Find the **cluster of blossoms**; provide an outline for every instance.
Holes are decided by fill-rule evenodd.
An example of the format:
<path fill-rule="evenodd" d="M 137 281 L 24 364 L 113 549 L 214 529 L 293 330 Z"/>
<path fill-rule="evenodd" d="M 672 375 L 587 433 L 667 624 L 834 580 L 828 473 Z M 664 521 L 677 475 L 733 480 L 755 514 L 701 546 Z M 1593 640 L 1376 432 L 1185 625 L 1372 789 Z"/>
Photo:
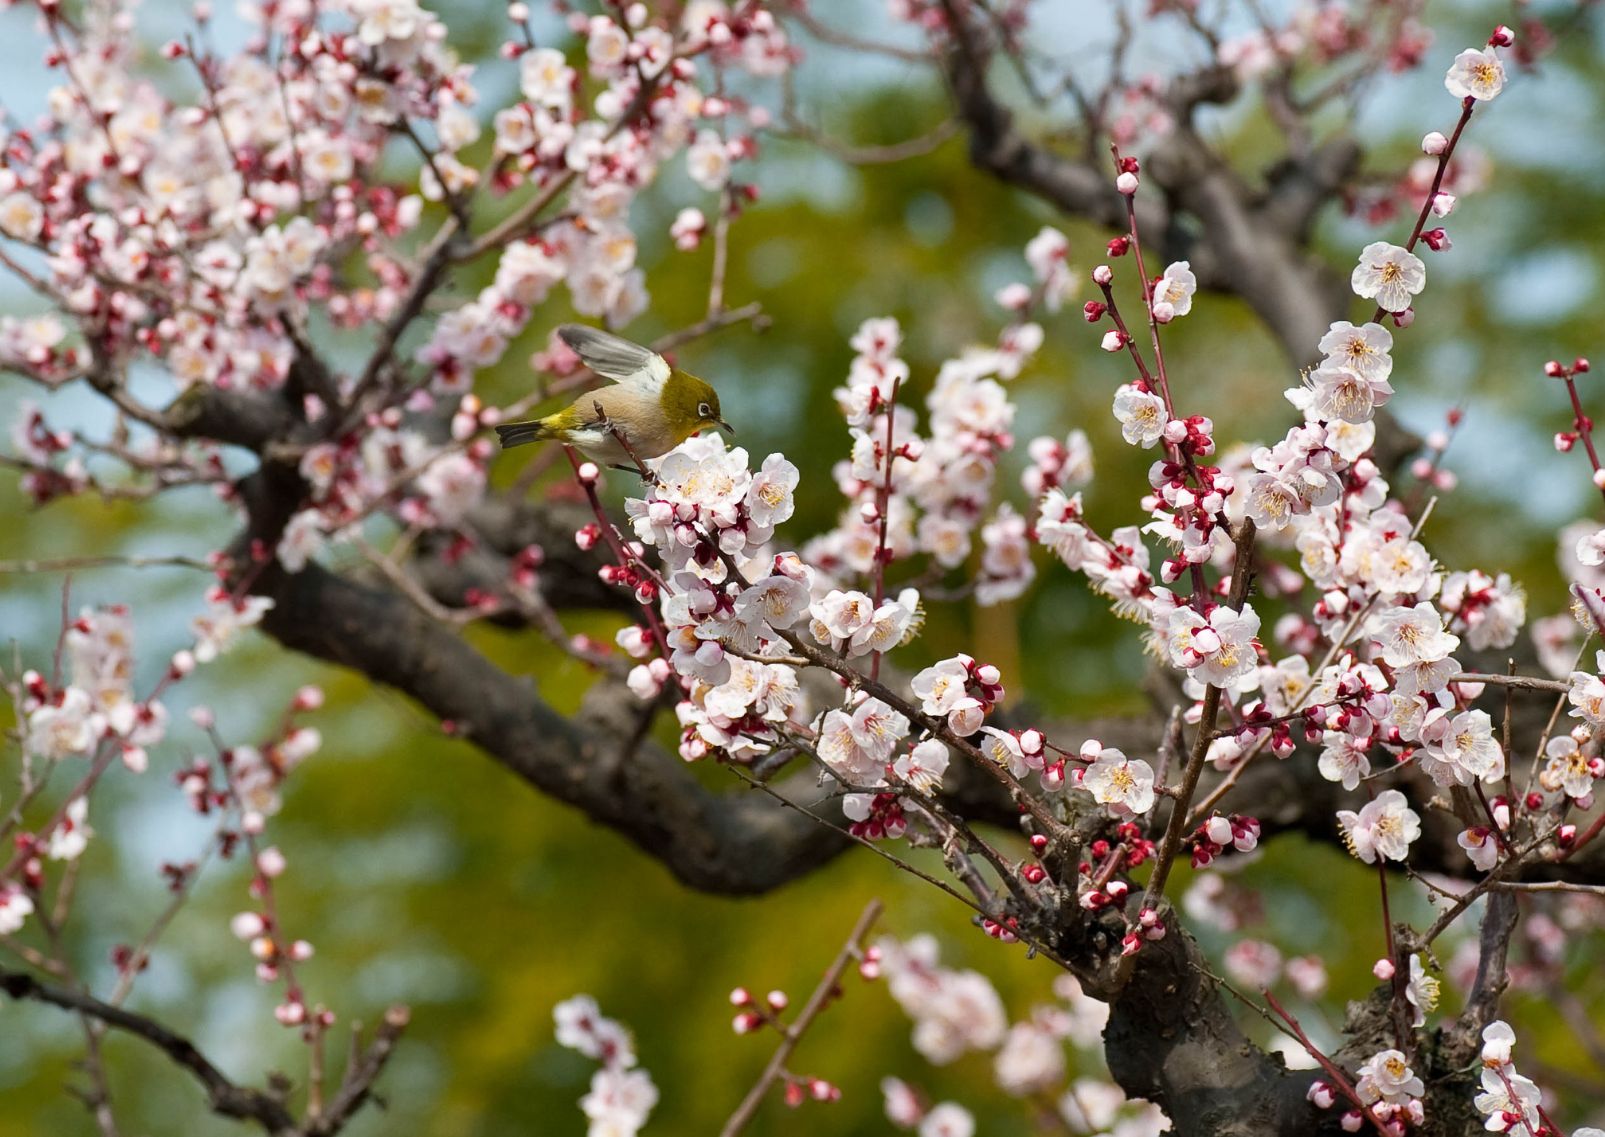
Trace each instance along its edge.
<path fill-rule="evenodd" d="M 111 4 L 70 20 L 54 3 L 41 6 L 58 83 L 46 93 L 47 115 L 8 130 L 0 182 L 0 228 L 56 311 L 0 323 L 0 362 L 46 388 L 154 361 L 183 397 L 172 410 L 198 407 L 212 391 L 282 399 L 308 425 L 296 445 L 308 492 L 300 510 L 254 554 L 294 570 L 380 510 L 414 528 L 457 527 L 483 493 L 489 446 L 472 438 L 498 416 L 468 393 L 475 371 L 501 359 L 536 309 L 560 285 L 577 311 L 623 323 L 648 303 L 629 215 L 632 201 L 683 150 L 694 181 L 709 191 L 732 192 L 732 163 L 752 155 L 769 113 L 730 89 L 740 75 L 765 83 L 789 69 L 797 54 L 771 12 L 700 0 L 665 22 L 637 3 L 607 15 L 568 14 L 569 29 L 584 45 L 579 61 L 533 41 L 527 5 L 511 6 L 512 36 L 502 52 L 518 72 L 516 100 L 493 115 L 494 144 L 482 159 L 480 77 L 447 46 L 445 25 L 413 0 L 348 0 L 316 6 L 249 2 L 240 11 L 254 33 L 236 54 L 210 52 L 207 6 L 196 8 L 200 34 L 163 50 L 172 76 L 142 74 L 129 17 Z M 38 500 L 100 488 L 84 458 L 105 451 L 162 487 L 208 481 L 227 496 L 231 476 L 216 442 L 159 437 L 176 419 L 123 397 L 118 405 L 133 421 L 157 428 L 106 443 L 53 427 L 31 406 L 11 430 L 28 491 Z M 429 339 L 403 360 L 393 342 L 452 262 L 496 254 L 494 280 L 471 301 L 438 316 Z M 357 374 L 334 373 L 314 357 L 307 329 L 323 320 L 340 330 L 388 325 L 386 343 Z M 461 232 L 477 195 L 532 194 L 516 216 L 475 242 Z M 431 200 L 448 206 L 453 219 L 415 256 Z M 416 181 L 394 178 L 396 146 L 423 153 Z M 75 341 L 70 326 L 93 327 L 93 348 Z"/>
<path fill-rule="evenodd" d="M 973 971 L 942 967 L 935 942 L 926 935 L 904 941 L 884 937 L 878 944 L 880 964 L 894 998 L 914 1022 L 913 1045 L 933 1065 L 945 1065 L 972 1051 L 992 1051 L 992 1073 L 997 1086 L 1013 1098 L 1057 1099 L 1057 1108 L 1066 1123 L 1075 1128 L 1134 1137 L 1152 1137 L 1169 1126 L 1159 1108 L 1143 1103 L 1126 1109 L 1126 1096 L 1116 1087 L 1091 1076 L 1068 1081 L 1067 1045 L 1081 1051 L 1099 1046 L 1108 1015 L 1108 1007 L 1084 994 L 1073 977 L 1061 974 L 1053 984 L 1059 1002 L 1036 1005 L 1027 1017 L 1010 1024 L 998 993 L 985 978 Z M 915 1131 L 919 1137 L 963 1137 L 974 1132 L 973 1117 L 955 1102 L 929 1105 L 917 1089 L 897 1078 L 882 1082 L 887 1118 L 900 1128 Z"/>
<path fill-rule="evenodd" d="M 198 667 L 227 651 L 240 631 L 258 622 L 271 605 L 266 599 L 242 600 L 219 588 L 209 592 L 207 609 L 192 621 L 193 643 L 169 656 L 149 694 L 137 695 L 132 612 L 122 605 L 83 609 L 61 631 L 54 682 L 35 670 L 24 671 L 11 689 L 19 719 L 23 763 L 81 764 L 72 795 L 41 828 L 31 832 L 16 827 L 24 808 L 48 786 L 48 768 L 24 782 L 7 834 L 18 853 L 0 874 L 0 934 L 15 935 L 45 900 L 50 879 L 46 861 L 69 862 L 81 857 L 95 833 L 88 820 L 89 799 L 113 771 L 144 775 L 152 763 L 151 750 L 169 741 L 170 719 L 163 698 Z M 318 730 L 297 723 L 294 716 L 322 705 L 322 691 L 309 685 L 296 693 L 271 738 L 259 746 L 222 747 L 215 762 L 198 757 L 174 770 L 172 779 L 189 810 L 218 818 L 208 837 L 209 850 L 226 861 L 243 852 L 253 868 L 249 888 L 256 905 L 231 920 L 231 931 L 248 944 L 259 980 L 284 984 L 284 998 L 274 1011 L 279 1021 L 311 1038 L 334 1023 L 332 1012 L 307 1005 L 293 967 L 313 954 L 310 943 L 284 934 L 273 901 L 273 883 L 288 867 L 283 853 L 262 840 L 266 819 L 280 808 L 280 787 L 293 769 L 322 745 Z M 149 942 L 138 948 L 118 943 L 110 953 L 124 990 L 149 963 Z M 199 870 L 200 860 L 162 863 L 160 877 L 181 902 Z M 203 706 L 190 709 L 190 720 L 216 738 L 212 713 Z M 62 884 L 51 902 L 59 920 L 72 889 Z"/>
<path fill-rule="evenodd" d="M 596 1001 L 587 995 L 578 995 L 556 1005 L 553 1012 L 556 1042 L 600 1063 L 591 1080 L 589 1091 L 579 1103 L 589 1122 L 588 1137 L 633 1137 L 643 1128 L 658 1100 L 659 1093 L 648 1072 L 638 1067 L 633 1038 L 621 1024 L 602 1015 Z"/>

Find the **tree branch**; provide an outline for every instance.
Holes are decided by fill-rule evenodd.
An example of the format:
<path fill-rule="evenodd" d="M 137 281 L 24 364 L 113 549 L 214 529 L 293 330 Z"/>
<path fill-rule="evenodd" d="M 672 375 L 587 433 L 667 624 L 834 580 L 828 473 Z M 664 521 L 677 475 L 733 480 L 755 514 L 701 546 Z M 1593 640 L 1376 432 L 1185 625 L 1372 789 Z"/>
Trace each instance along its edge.
<path fill-rule="evenodd" d="M 188 1040 L 149 1018 L 109 1004 L 89 995 L 41 981 L 26 973 L 0 968 L 0 989 L 13 999 L 37 1001 L 90 1016 L 98 1021 L 141 1038 L 168 1055 L 178 1065 L 192 1074 L 205 1088 L 212 1111 L 223 1117 L 256 1122 L 267 1133 L 280 1137 L 297 1132 L 294 1118 L 279 1098 L 267 1092 L 234 1084 Z"/>

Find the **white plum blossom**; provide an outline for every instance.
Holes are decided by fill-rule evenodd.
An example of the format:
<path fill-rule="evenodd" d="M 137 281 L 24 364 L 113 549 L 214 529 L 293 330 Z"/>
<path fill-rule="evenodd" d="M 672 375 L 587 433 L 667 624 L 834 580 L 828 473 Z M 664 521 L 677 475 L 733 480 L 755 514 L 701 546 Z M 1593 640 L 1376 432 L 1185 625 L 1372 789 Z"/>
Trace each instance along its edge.
<path fill-rule="evenodd" d="M 1319 348 L 1325 355 L 1325 365 L 1347 369 L 1371 383 L 1385 383 L 1392 371 L 1393 363 L 1391 352 L 1393 341 L 1391 333 L 1380 324 L 1369 322 L 1358 327 L 1347 321 L 1334 322 L 1319 342 Z"/>
<path fill-rule="evenodd" d="M 1528 1134 L 1537 1132 L 1540 1124 L 1539 1106 L 1541 1095 L 1538 1085 L 1509 1066 L 1496 1069 L 1484 1068 L 1481 1073 L 1482 1092 L 1475 1096 L 1473 1103 L 1478 1110 L 1487 1115 L 1485 1126 L 1490 1132 L 1507 1132 L 1521 1125 Z"/>
<path fill-rule="evenodd" d="M 877 699 L 863 700 L 851 713 L 837 709 L 826 713 L 819 728 L 817 751 L 820 758 L 840 779 L 852 786 L 877 786 L 883 782 L 886 766 L 896 745 L 908 733 L 908 719 Z"/>
<path fill-rule="evenodd" d="M 1484 872 L 1490 871 L 1498 861 L 1499 853 L 1498 841 L 1493 832 L 1485 827 L 1475 827 L 1463 831 L 1457 835 L 1457 843 L 1478 870 Z"/>
<path fill-rule="evenodd" d="M 1385 378 L 1373 379 L 1347 367 L 1335 366 L 1322 366 L 1311 372 L 1305 381 L 1312 395 L 1310 412 L 1322 419 L 1338 419 L 1352 424 L 1371 421 L 1377 408 L 1385 404 L 1394 392 Z"/>
<path fill-rule="evenodd" d="M 603 1066 L 593 1074 L 589 1091 L 580 1101 L 581 1108 L 591 1123 L 588 1132 L 591 1137 L 631 1137 L 643 1127 L 658 1099 L 658 1090 L 646 1070 Z"/>
<path fill-rule="evenodd" d="M 687 152 L 687 167 L 692 180 L 704 190 L 715 191 L 722 189 L 728 181 L 731 173 L 731 162 L 725 141 L 715 131 L 705 130 L 697 135 L 696 139 Z"/>
<path fill-rule="evenodd" d="M 1216 606 L 1206 619 L 1190 606 L 1182 606 L 1170 611 L 1163 628 L 1166 647 L 1172 662 L 1201 683 L 1222 687 L 1255 673 L 1258 663 L 1255 641 L 1260 625 L 1259 616 L 1246 603 L 1240 612 L 1223 605 Z"/>
<path fill-rule="evenodd" d="M 941 1102 L 931 1108 L 919 1122 L 916 1137 L 974 1137 L 976 1125 L 973 1115 L 961 1105 L 953 1102 Z"/>
<path fill-rule="evenodd" d="M 1341 784 L 1344 789 L 1352 791 L 1358 787 L 1360 780 L 1370 773 L 1370 762 L 1366 747 L 1367 740 L 1355 737 L 1345 732 L 1327 731 L 1324 736 L 1324 744 L 1318 763 L 1318 771 L 1324 779 Z"/>
<path fill-rule="evenodd" d="M 60 693 L 59 701 L 42 705 L 31 712 L 28 718 L 24 747 L 31 754 L 54 761 L 76 755 L 86 755 L 104 728 L 104 720 L 94 712 L 93 701 L 87 691 L 70 685 Z"/>
<path fill-rule="evenodd" d="M 1365 247 L 1351 276 L 1351 288 L 1361 298 L 1374 299 L 1385 312 L 1402 312 L 1410 307 L 1413 297 L 1424 289 L 1426 276 L 1425 266 L 1419 257 L 1398 246 L 1385 242 L 1375 242 Z"/>
<path fill-rule="evenodd" d="M 1119 816 L 1146 814 L 1156 801 L 1154 770 L 1145 760 L 1128 758 L 1121 750 L 1111 747 L 1098 747 L 1096 760 L 1085 770 L 1080 783 L 1099 803 L 1108 806 L 1113 814 Z"/>
<path fill-rule="evenodd" d="M 1440 720 L 1427 729 L 1428 740 L 1418 756 L 1420 764 L 1438 785 L 1447 787 L 1452 784 L 1469 785 L 1476 781 L 1493 782 L 1504 776 L 1505 758 L 1499 743 L 1494 737 L 1492 719 L 1486 711 L 1478 709 L 1461 713 L 1446 721 Z"/>
<path fill-rule="evenodd" d="M 45 215 L 43 208 L 30 193 L 14 192 L 0 200 L 0 232 L 15 239 L 30 242 L 36 240 L 43 230 Z"/>
<path fill-rule="evenodd" d="M 1463 99 L 1468 98 L 1486 102 L 1496 97 L 1503 88 L 1506 76 L 1504 66 L 1492 47 L 1484 49 L 1468 49 L 1457 55 L 1445 77 L 1445 87 L 1453 97 Z"/>
<path fill-rule="evenodd" d="M 1338 811 L 1337 817 L 1343 829 L 1345 841 L 1353 854 L 1367 864 L 1377 863 L 1378 858 L 1403 861 L 1408 853 L 1409 845 L 1421 835 L 1420 816 L 1409 807 L 1407 800 L 1401 792 L 1391 789 L 1382 792 L 1357 813 L 1347 810 Z"/>
<path fill-rule="evenodd" d="M 274 606 L 274 601 L 267 597 L 251 596 L 236 600 L 220 589 L 209 595 L 209 608 L 190 623 L 197 636 L 194 652 L 195 660 L 203 663 L 211 661 L 227 650 L 239 632 L 260 622 L 265 613 Z"/>
<path fill-rule="evenodd" d="M 928 739 L 919 743 L 908 753 L 899 756 L 893 764 L 893 770 L 897 777 L 920 793 L 930 796 L 940 791 L 942 780 L 950 760 L 948 748 L 938 740 Z"/>
<path fill-rule="evenodd" d="M 1163 399 L 1157 394 L 1132 384 L 1125 384 L 1117 389 L 1113 405 L 1114 415 L 1121 425 L 1122 436 L 1128 444 L 1151 448 L 1161 440 L 1169 417 Z"/>
<path fill-rule="evenodd" d="M 54 860 L 71 860 L 81 856 L 94 832 L 87 824 L 88 799 L 80 795 L 69 803 L 61 819 L 51 831 L 45 854 Z"/>
<path fill-rule="evenodd" d="M 1197 276 L 1192 272 L 1188 261 L 1179 261 L 1168 265 L 1161 277 L 1153 283 L 1153 302 L 1156 307 L 1162 303 L 1169 306 L 1169 314 L 1174 317 L 1184 316 L 1190 312 L 1197 287 Z"/>
<path fill-rule="evenodd" d="M 890 993 L 914 1022 L 913 1045 L 932 1064 L 944 1065 L 973 1050 L 992 1050 L 1001 1044 L 1009 1026 L 1001 998 L 988 979 L 973 970 L 956 971 L 939 966 L 937 943 L 930 935 L 919 935 L 904 943 L 888 937 L 876 941 Z"/>
<path fill-rule="evenodd" d="M 1605 768 L 1598 758 L 1592 758 L 1571 735 L 1555 735 L 1545 746 L 1546 763 L 1539 776 L 1539 782 L 1549 793 L 1560 792 L 1573 799 L 1583 798 L 1592 793 L 1596 770 Z"/>
<path fill-rule="evenodd" d="M 19 887 L 8 883 L 0 886 L 0 935 L 12 935 L 21 929 L 27 917 L 35 911 L 34 901 Z"/>
<path fill-rule="evenodd" d="M 1422 663 L 1433 663 L 1447 658 L 1459 645 L 1459 637 L 1445 631 L 1441 616 L 1431 602 L 1423 601 L 1411 607 L 1398 606 L 1386 609 L 1370 617 L 1366 626 L 1366 633 L 1380 645 L 1382 658 L 1391 667 L 1400 668 Z"/>
<path fill-rule="evenodd" d="M 1380 1102 L 1403 1107 L 1411 1100 L 1420 1098 L 1425 1093 L 1425 1085 L 1422 1079 L 1413 1072 L 1402 1052 L 1394 1049 L 1388 1049 L 1375 1054 L 1360 1067 L 1355 1087 L 1362 1101 L 1368 1104 Z"/>
<path fill-rule="evenodd" d="M 575 995 L 556 1005 L 553 1010 L 556 1042 L 560 1045 L 602 1062 L 609 1067 L 629 1068 L 636 1064 L 633 1042 L 628 1030 L 615 1020 L 603 1016 L 597 1003 L 590 995 Z"/>
<path fill-rule="evenodd" d="M 754 474 L 746 495 L 745 504 L 754 523 L 764 527 L 772 527 L 783 523 L 791 517 L 794 510 L 793 492 L 799 483 L 800 475 L 796 466 L 781 454 L 772 454 L 767 457 L 759 470 Z"/>
<path fill-rule="evenodd" d="M 1013 1024 L 994 1058 L 994 1075 L 999 1087 L 1009 1094 L 1021 1097 L 1054 1089 L 1062 1083 L 1066 1069 L 1064 1046 L 1060 1036 L 1044 1022 L 1033 1020 Z"/>
<path fill-rule="evenodd" d="M 969 667 L 971 660 L 966 656 L 957 656 L 923 669 L 911 680 L 911 690 L 921 701 L 921 709 L 928 715 L 947 717 L 949 728 L 959 737 L 967 737 L 980 727 L 984 714 L 980 701 L 968 693 Z"/>

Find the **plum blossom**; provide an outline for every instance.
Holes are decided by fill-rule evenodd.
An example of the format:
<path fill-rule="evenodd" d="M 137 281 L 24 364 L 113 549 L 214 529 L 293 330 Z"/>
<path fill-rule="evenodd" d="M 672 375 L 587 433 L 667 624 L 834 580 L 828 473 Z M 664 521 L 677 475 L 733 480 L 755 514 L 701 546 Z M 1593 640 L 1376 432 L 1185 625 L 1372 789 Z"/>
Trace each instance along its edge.
<path fill-rule="evenodd" d="M 1463 831 L 1457 835 L 1457 843 L 1478 870 L 1484 872 L 1490 871 L 1498 861 L 1499 845 L 1492 831 L 1485 827 L 1474 827 Z"/>
<path fill-rule="evenodd" d="M 949 728 L 960 737 L 966 737 L 978 730 L 985 715 L 980 701 L 968 693 L 969 666 L 972 661 L 966 656 L 957 656 L 923 669 L 911 680 L 911 690 L 921 701 L 921 708 L 927 715 L 946 716 Z"/>
<path fill-rule="evenodd" d="M 1360 1067 L 1355 1087 L 1362 1101 L 1368 1104 L 1382 1102 L 1396 1106 L 1406 1106 L 1410 1100 L 1419 1098 L 1426 1092 L 1423 1080 L 1412 1071 L 1403 1053 L 1393 1048 L 1376 1053 Z"/>
<path fill-rule="evenodd" d="M 1128 444 L 1151 448 L 1161 440 L 1169 417 L 1163 399 L 1158 395 L 1134 384 L 1124 384 L 1116 390 L 1113 407 L 1114 415 L 1121 425 L 1122 436 Z"/>
<path fill-rule="evenodd" d="M 1000 996 L 987 978 L 972 970 L 956 971 L 939 966 L 937 943 L 930 935 L 919 935 L 905 942 L 885 937 L 876 942 L 890 993 L 914 1022 L 913 1045 L 931 1063 L 944 1066 L 970 1050 L 993 1050 L 1004 1040 L 1009 1025 Z"/>
<path fill-rule="evenodd" d="M 1399 606 L 1387 609 L 1372 616 L 1366 626 L 1367 634 L 1379 643 L 1383 660 L 1390 666 L 1400 668 L 1422 663 L 1432 663 L 1445 659 L 1459 646 L 1459 638 L 1445 631 L 1439 611 L 1429 602 L 1423 601 L 1412 607 Z"/>
<path fill-rule="evenodd" d="M 1485 1128 L 1491 1132 L 1506 1132 L 1522 1125 L 1529 1134 L 1537 1132 L 1540 1124 L 1539 1107 L 1541 1096 L 1538 1086 L 1530 1079 L 1516 1072 L 1513 1068 L 1507 1066 L 1495 1069 L 1484 1068 L 1481 1074 L 1482 1092 L 1475 1096 L 1473 1103 L 1479 1111 L 1486 1115 Z"/>
<path fill-rule="evenodd" d="M 863 701 L 850 713 L 837 709 L 826 713 L 819 728 L 818 756 L 835 774 L 850 785 L 861 786 L 879 785 L 883 780 L 886 765 L 896 745 L 908 732 L 908 720 L 879 700 L 871 698 Z"/>
<path fill-rule="evenodd" d="M 572 1049 L 609 1067 L 628 1068 L 636 1064 L 633 1041 L 628 1030 L 615 1020 L 603 1016 L 597 1003 L 591 996 L 580 994 L 559 1003 L 553 1009 L 556 1042 L 562 1046 Z"/>
<path fill-rule="evenodd" d="M 934 1106 L 919 1123 L 916 1137 L 974 1137 L 976 1126 L 973 1115 L 965 1108 L 954 1102 L 943 1102 Z"/>
<path fill-rule="evenodd" d="M 1167 650 L 1174 665 L 1187 669 L 1192 677 L 1202 683 L 1223 687 L 1255 673 L 1258 663 L 1255 641 L 1260 625 L 1259 616 L 1246 603 L 1240 612 L 1223 605 L 1216 606 L 1206 619 L 1190 606 L 1177 607 L 1168 614 L 1163 630 Z"/>
<path fill-rule="evenodd" d="M 1573 799 L 1583 798 L 1592 793 L 1596 772 L 1605 772 L 1605 762 L 1597 757 L 1592 758 L 1571 735 L 1558 735 L 1551 738 L 1545 747 L 1546 763 L 1539 775 L 1539 783 L 1549 792 L 1560 792 Z"/>
<path fill-rule="evenodd" d="M 1099 803 L 1107 806 L 1117 816 L 1146 814 L 1152 808 L 1156 799 L 1154 770 L 1145 760 L 1130 759 L 1118 748 L 1097 746 L 1089 743 L 1098 756 L 1085 771 L 1080 783 Z M 1084 754 L 1089 747 L 1083 747 Z"/>
<path fill-rule="evenodd" d="M 1393 345 L 1392 334 L 1380 324 L 1370 322 L 1358 327 L 1347 321 L 1334 322 L 1319 342 L 1319 348 L 1325 355 L 1324 365 L 1346 369 L 1353 372 L 1369 383 L 1385 383 L 1392 371 L 1393 361 L 1390 353 Z"/>
<path fill-rule="evenodd" d="M 1367 864 L 1377 863 L 1378 858 L 1403 861 L 1408 854 L 1409 845 L 1421 835 L 1420 817 L 1409 805 L 1404 795 L 1398 790 L 1385 790 L 1357 813 L 1347 810 L 1338 811 L 1337 817 L 1343 829 L 1345 841 L 1352 853 Z"/>
<path fill-rule="evenodd" d="M 1385 378 L 1371 379 L 1357 371 L 1342 366 L 1322 366 L 1311 372 L 1304 381 L 1312 396 L 1309 412 L 1324 420 L 1337 419 L 1351 423 L 1362 423 L 1372 420 L 1376 409 L 1386 403 L 1394 391 Z"/>
<path fill-rule="evenodd" d="M 211 661 L 227 650 L 239 632 L 260 622 L 265 613 L 274 606 L 274 601 L 267 597 L 251 596 L 239 599 L 233 598 L 221 589 L 217 589 L 208 595 L 208 610 L 193 619 L 191 625 L 197 636 L 194 654 L 196 660 L 203 663 Z"/>
<path fill-rule="evenodd" d="M 52 830 L 46 848 L 46 855 L 55 860 L 74 860 L 86 849 L 94 832 L 87 824 L 88 799 L 80 795 L 69 803 L 61 820 Z"/>
<path fill-rule="evenodd" d="M 893 764 L 893 770 L 897 777 L 920 793 L 928 795 L 936 794 L 941 788 L 943 776 L 950 760 L 947 747 L 935 739 L 928 739 L 916 745 L 911 752 L 899 756 Z"/>
<path fill-rule="evenodd" d="M 69 687 L 60 693 L 59 701 L 42 705 L 29 714 L 24 747 L 30 753 L 53 761 L 76 755 L 86 754 L 102 730 L 104 721 L 94 713 L 92 699 L 86 691 L 77 687 Z"/>
<path fill-rule="evenodd" d="M 36 910 L 33 902 L 20 887 L 9 883 L 0 886 L 0 935 L 12 935 L 21 929 L 27 917 Z"/>
<path fill-rule="evenodd" d="M 1318 771 L 1324 779 L 1341 784 L 1345 790 L 1351 791 L 1357 788 L 1361 779 L 1370 774 L 1370 763 L 1367 749 L 1369 739 L 1357 738 L 1345 732 L 1328 731 L 1324 735 L 1324 744 L 1318 763 Z"/>
<path fill-rule="evenodd" d="M 590 1120 L 589 1137 L 633 1137 L 645 1124 L 658 1099 L 658 1090 L 646 1070 L 603 1066 L 593 1074 L 589 1091 L 580 1101 L 581 1109 Z"/>
<path fill-rule="evenodd" d="M 745 499 L 745 504 L 754 523 L 763 527 L 772 527 L 783 523 L 791 517 L 794 510 L 793 492 L 799 483 L 800 475 L 796 466 L 781 454 L 771 454 L 764 461 L 759 470 L 754 474 Z"/>
<path fill-rule="evenodd" d="M 1440 720 L 1426 730 L 1427 744 L 1418 756 L 1423 767 L 1439 786 L 1469 785 L 1476 781 L 1493 782 L 1504 776 L 1505 760 L 1499 742 L 1494 738 L 1492 720 L 1487 712 L 1479 709 L 1463 712 L 1446 721 Z"/>
<path fill-rule="evenodd" d="M 1413 297 L 1424 289 L 1426 276 L 1425 267 L 1420 258 L 1400 247 L 1386 242 L 1375 242 L 1366 246 L 1351 277 L 1352 290 L 1362 298 L 1375 300 L 1385 312 L 1401 312 L 1409 308 Z"/>
<path fill-rule="evenodd" d="M 1173 317 L 1185 316 L 1190 312 L 1197 287 L 1197 276 L 1192 272 L 1188 261 L 1179 261 L 1168 265 L 1161 277 L 1153 283 L 1153 302 L 1156 307 L 1162 303 L 1169 306 L 1169 314 Z"/>
<path fill-rule="evenodd" d="M 994 1058 L 994 1074 L 1000 1088 L 1013 1096 L 1025 1096 L 1056 1088 L 1064 1079 L 1066 1067 L 1064 1047 L 1060 1037 L 1046 1022 L 1033 1020 L 1013 1024 Z"/>
<path fill-rule="evenodd" d="M 1468 98 L 1486 102 L 1496 97 L 1503 88 L 1506 76 L 1503 65 L 1493 48 L 1468 49 L 1457 55 L 1445 77 L 1445 87 L 1453 97 L 1463 99 Z"/>

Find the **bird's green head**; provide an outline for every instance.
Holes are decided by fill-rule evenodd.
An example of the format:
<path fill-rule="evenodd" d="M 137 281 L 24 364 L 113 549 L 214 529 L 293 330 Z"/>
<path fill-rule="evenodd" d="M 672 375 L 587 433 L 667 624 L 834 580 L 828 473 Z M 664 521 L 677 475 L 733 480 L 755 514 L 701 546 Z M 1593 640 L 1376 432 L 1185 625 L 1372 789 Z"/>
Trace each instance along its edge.
<path fill-rule="evenodd" d="M 723 420 L 718 394 L 707 382 L 675 367 L 664 385 L 661 396 L 663 412 L 677 439 L 681 441 L 705 429 L 722 429 L 734 435 L 734 428 Z"/>

